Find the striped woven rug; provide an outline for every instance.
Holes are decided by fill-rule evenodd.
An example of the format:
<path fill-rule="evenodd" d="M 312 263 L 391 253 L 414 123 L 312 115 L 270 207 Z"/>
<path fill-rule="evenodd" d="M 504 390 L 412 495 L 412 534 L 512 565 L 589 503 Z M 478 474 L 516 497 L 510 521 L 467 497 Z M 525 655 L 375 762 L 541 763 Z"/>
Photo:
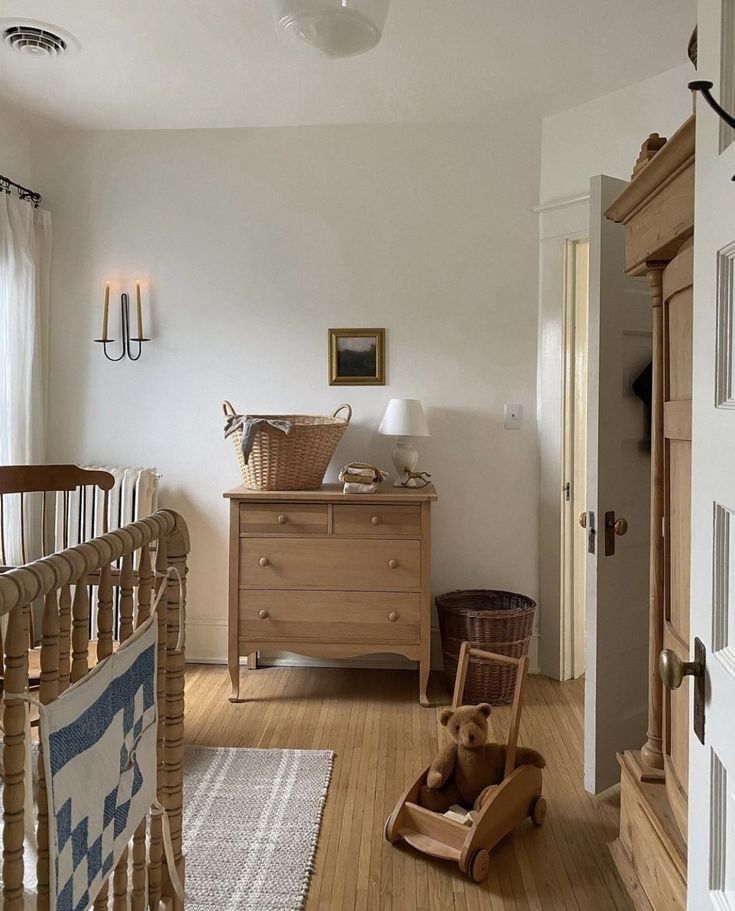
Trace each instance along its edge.
<path fill-rule="evenodd" d="M 333 762 L 332 751 L 205 748 L 189 747 L 185 758 L 184 849 L 186 856 L 186 911 L 298 911 L 304 906 Z"/>

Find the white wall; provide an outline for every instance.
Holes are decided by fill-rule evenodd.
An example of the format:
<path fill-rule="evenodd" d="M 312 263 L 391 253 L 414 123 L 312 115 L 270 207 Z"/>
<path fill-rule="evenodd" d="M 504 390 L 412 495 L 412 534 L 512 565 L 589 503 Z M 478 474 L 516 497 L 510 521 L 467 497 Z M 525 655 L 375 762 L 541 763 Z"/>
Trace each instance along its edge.
<path fill-rule="evenodd" d="M 540 125 L 516 125 L 513 142 L 496 127 L 396 125 L 179 132 L 55 133 L 39 137 L 33 174 L 52 211 L 54 222 L 50 459 L 107 464 L 155 464 L 164 475 L 162 502 L 180 510 L 190 524 L 192 544 L 188 655 L 193 658 L 225 656 L 227 513 L 222 491 L 239 483 L 234 452 L 222 438 L 221 400 L 230 397 L 241 410 L 327 412 L 348 399 L 355 409 L 354 425 L 344 437 L 334 464 L 354 459 L 374 460 L 389 467 L 390 442 L 375 432 L 389 396 L 418 396 L 426 404 L 433 437 L 422 445 L 422 467 L 432 472 L 440 497 L 434 511 L 434 590 L 485 585 L 537 594 L 537 469 L 535 415 L 537 296 L 536 219 L 530 210 L 538 197 Z M 138 363 L 107 363 L 92 339 L 99 335 L 103 280 L 140 275 L 152 281 L 152 341 Z M 327 382 L 327 328 L 354 325 L 387 328 L 388 386 L 332 389 Z M 503 404 L 521 401 L 525 410 L 523 430 L 503 431 Z"/>
<path fill-rule="evenodd" d="M 24 186 L 32 187 L 30 158 L 31 146 L 31 130 L 22 118 L 0 105 L 0 174 Z"/>
<path fill-rule="evenodd" d="M 642 143 L 652 131 L 670 137 L 691 114 L 692 104 L 687 82 L 693 78 L 693 68 L 688 64 L 543 120 L 539 226 L 540 247 L 538 397 L 540 473 L 539 498 L 539 581 L 540 623 L 539 662 L 542 672 L 555 677 L 562 676 L 564 632 L 560 607 L 560 565 L 562 492 L 561 461 L 561 432 L 564 251 L 566 239 L 587 235 L 589 218 L 587 201 L 583 200 L 557 206 L 553 203 L 587 194 L 591 177 L 601 173 L 628 180 Z"/>
<path fill-rule="evenodd" d="M 540 201 L 542 205 L 551 201 L 588 192 L 590 177 L 599 173 L 628 180 L 642 143 L 652 131 L 669 137 L 692 113 L 692 96 L 686 84 L 697 75 L 689 63 L 571 109 L 545 118 L 542 125 L 542 154 L 540 188 Z"/>

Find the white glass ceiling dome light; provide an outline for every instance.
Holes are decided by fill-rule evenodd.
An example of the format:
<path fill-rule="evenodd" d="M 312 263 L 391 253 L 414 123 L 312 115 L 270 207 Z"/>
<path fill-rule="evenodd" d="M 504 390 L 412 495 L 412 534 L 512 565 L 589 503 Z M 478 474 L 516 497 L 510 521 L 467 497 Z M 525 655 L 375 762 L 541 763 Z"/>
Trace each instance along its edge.
<path fill-rule="evenodd" d="M 389 0 L 273 0 L 276 24 L 279 34 L 289 43 L 327 57 L 342 58 L 361 54 L 375 47 L 380 40 L 389 9 Z"/>

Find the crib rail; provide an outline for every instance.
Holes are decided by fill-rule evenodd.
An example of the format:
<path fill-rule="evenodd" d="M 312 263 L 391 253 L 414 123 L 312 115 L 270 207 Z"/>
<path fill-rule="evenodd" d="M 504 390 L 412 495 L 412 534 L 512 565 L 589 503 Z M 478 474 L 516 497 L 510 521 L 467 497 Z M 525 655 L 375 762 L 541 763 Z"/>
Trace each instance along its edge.
<path fill-rule="evenodd" d="M 28 605 L 43 598 L 42 639 L 40 649 L 40 702 L 48 704 L 89 672 L 91 659 L 98 662 L 113 652 L 113 563 L 119 562 L 116 582 L 120 587 L 119 641 L 123 641 L 150 616 L 152 598 L 166 585 L 157 613 L 159 629 L 157 691 L 159 711 L 158 738 L 158 799 L 168 813 L 176 868 L 183 882 L 182 823 L 184 688 L 184 648 L 178 648 L 181 610 L 185 592 L 171 566 L 184 581 L 189 543 L 185 521 L 174 511 L 160 510 L 149 517 L 0 575 L 0 619 L 7 617 L 4 656 L 4 693 L 25 693 L 29 683 Z M 24 805 L 27 783 L 25 771 L 26 731 L 24 702 L 5 697 L 3 709 L 4 734 L 3 851 L 3 908 L 7 911 L 22 911 L 24 906 Z M 140 911 L 157 907 L 160 900 L 176 911 L 184 906 L 174 893 L 163 849 L 161 817 L 142 819 L 132 842 L 132 861 L 125 855 L 95 900 L 93 908 Z M 47 911 L 50 902 L 48 813 L 42 764 L 39 760 L 37 911 Z M 98 632 L 96 653 L 89 640 L 90 609 L 95 612 Z M 89 577 L 97 581 L 97 604 L 89 605 Z"/>

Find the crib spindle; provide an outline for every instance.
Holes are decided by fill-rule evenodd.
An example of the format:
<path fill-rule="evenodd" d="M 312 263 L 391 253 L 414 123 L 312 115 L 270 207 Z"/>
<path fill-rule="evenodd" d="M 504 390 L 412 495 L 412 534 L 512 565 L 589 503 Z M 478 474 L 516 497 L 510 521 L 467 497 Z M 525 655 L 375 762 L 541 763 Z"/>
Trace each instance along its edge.
<path fill-rule="evenodd" d="M 140 550 L 140 554 L 138 568 L 138 581 L 137 604 L 136 627 L 140 626 L 150 616 L 151 598 L 151 594 L 153 586 L 153 576 L 151 564 L 150 549 L 148 545 L 144 545 Z"/>
<path fill-rule="evenodd" d="M 113 604 L 112 571 L 110 563 L 105 563 L 100 570 L 100 579 L 98 589 L 97 624 L 98 631 L 97 654 L 97 663 L 113 653 Z M 109 907 L 109 881 L 105 881 L 93 905 L 95 911 L 102 911 Z"/>
<path fill-rule="evenodd" d="M 120 613 L 119 640 L 121 644 L 133 634 L 133 551 L 123 555 L 120 576 Z M 129 852 L 127 848 L 122 854 L 115 868 L 113 879 L 113 911 L 127 911 L 128 907 L 127 897 L 128 893 L 128 870 Z"/>
<path fill-rule="evenodd" d="M 131 899 L 132 911 L 145 911 L 146 901 L 146 862 L 147 850 L 146 846 L 147 822 L 143 819 L 134 834 L 132 854 L 132 894 Z M 151 595 L 153 584 L 153 577 L 149 545 L 145 544 L 141 548 L 139 553 L 136 628 L 150 617 Z"/>
<path fill-rule="evenodd" d="M 98 662 L 112 654 L 113 650 L 113 597 L 111 564 L 107 563 L 100 569 L 100 580 L 98 588 L 97 624 L 98 632 L 97 659 Z"/>
<path fill-rule="evenodd" d="M 89 600 L 88 591 L 84 576 L 76 581 L 72 609 L 73 621 L 71 682 L 74 683 L 81 679 L 89 670 L 88 660 L 89 642 Z"/>
<path fill-rule="evenodd" d="M 164 751 L 165 747 L 165 726 L 166 722 L 165 703 L 166 649 L 167 596 L 167 586 L 157 609 L 158 631 L 158 645 L 157 700 L 159 708 L 159 716 L 157 732 L 158 786 L 158 800 L 163 804 L 166 772 Z M 162 822 L 160 816 L 154 816 L 151 820 L 151 832 L 149 874 L 149 907 L 156 910 L 162 894 L 162 859 L 163 855 L 162 836 Z M 162 586 L 166 586 L 166 575 L 168 567 L 167 546 L 166 537 L 158 540 L 155 564 L 156 568 L 155 591 L 157 596 Z"/>
<path fill-rule="evenodd" d="M 57 591 L 54 589 L 45 596 L 44 604 L 40 661 L 41 665 L 39 699 L 42 704 L 47 705 L 59 696 L 59 613 Z M 39 748 L 38 768 L 39 779 L 37 839 L 38 846 L 37 869 L 37 911 L 48 911 L 50 903 L 49 836 L 48 803 L 42 749 Z"/>
<path fill-rule="evenodd" d="M 167 621 L 165 695 L 166 716 L 164 757 L 166 769 L 163 804 L 168 816 L 176 868 L 183 880 L 182 859 L 182 824 L 184 737 L 184 649 L 178 646 L 180 622 L 185 608 L 186 574 L 186 553 L 175 552 L 173 547 L 169 546 L 168 560 L 170 566 L 177 571 L 171 574 L 168 581 L 166 617 Z M 170 888 L 174 911 L 178 911 L 183 905 Z"/>
<path fill-rule="evenodd" d="M 71 626 L 72 622 L 71 611 L 72 598 L 70 585 L 63 585 L 59 592 L 59 692 L 62 692 L 68 688 L 70 682 L 71 672 L 70 654 L 71 650 Z"/>
<path fill-rule="evenodd" d="M 124 642 L 133 633 L 133 552 L 124 555 L 121 566 L 120 577 L 120 597 L 119 642 Z"/>
<path fill-rule="evenodd" d="M 24 800 L 26 783 L 25 778 L 25 716 L 27 708 L 23 702 L 5 698 L 3 713 L 4 738 L 3 849 L 3 911 L 23 911 L 24 847 Z M 22 611 L 16 610 L 9 614 L 5 645 L 5 693 L 25 693 L 28 683 L 28 645 Z"/>

